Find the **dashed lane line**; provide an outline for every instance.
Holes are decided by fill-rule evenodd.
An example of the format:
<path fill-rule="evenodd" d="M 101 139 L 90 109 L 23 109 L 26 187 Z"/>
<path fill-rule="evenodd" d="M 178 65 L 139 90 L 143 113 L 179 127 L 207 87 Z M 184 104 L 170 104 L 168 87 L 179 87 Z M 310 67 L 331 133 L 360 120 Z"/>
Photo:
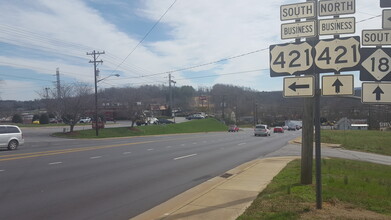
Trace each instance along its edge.
<path fill-rule="evenodd" d="M 192 155 L 188 155 L 175 158 L 172 160 L 178 160 L 187 158 L 192 157 L 197 155 L 199 154 L 190 154 Z"/>

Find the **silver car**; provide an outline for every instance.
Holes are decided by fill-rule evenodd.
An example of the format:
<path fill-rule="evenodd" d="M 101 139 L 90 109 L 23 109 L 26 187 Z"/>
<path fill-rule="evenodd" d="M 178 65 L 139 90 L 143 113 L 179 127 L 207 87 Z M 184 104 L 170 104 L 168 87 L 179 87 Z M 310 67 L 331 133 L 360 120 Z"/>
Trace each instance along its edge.
<path fill-rule="evenodd" d="M 257 124 L 255 127 L 254 132 L 254 136 L 270 136 L 270 130 L 267 125 L 261 124 Z"/>
<path fill-rule="evenodd" d="M 0 147 L 5 147 L 9 149 L 10 150 L 15 150 L 19 147 L 17 146 L 24 144 L 24 140 L 22 131 L 21 130 L 18 126 L 10 125 L 0 125 Z"/>

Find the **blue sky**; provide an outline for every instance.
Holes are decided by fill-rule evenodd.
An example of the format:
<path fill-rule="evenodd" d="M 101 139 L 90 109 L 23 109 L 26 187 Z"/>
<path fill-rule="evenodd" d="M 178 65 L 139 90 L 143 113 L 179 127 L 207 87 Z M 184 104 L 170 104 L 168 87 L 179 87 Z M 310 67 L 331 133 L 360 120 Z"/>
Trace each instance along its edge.
<path fill-rule="evenodd" d="M 287 0 L 262 1 L 258 0 L 178 0 L 143 42 L 131 55 L 130 53 L 155 23 L 172 4 L 174 0 L 43 0 L 0 0 L 0 74 L 0 99 L 5 100 L 31 100 L 40 98 L 38 93 L 47 88 L 54 89 L 56 67 L 60 70 L 61 83 L 85 82 L 93 86 L 93 65 L 89 63 L 91 57 L 85 54 L 94 50 L 107 52 L 99 57 L 104 63 L 99 66 L 101 78 L 118 73 L 120 77 L 111 77 L 99 83 L 99 88 L 112 87 L 137 86 L 145 84 L 168 84 L 168 71 L 186 69 L 186 70 L 171 72 L 178 86 L 189 85 L 196 87 L 203 87 L 221 83 L 247 87 L 261 91 L 273 91 L 282 90 L 282 77 L 271 78 L 269 74 L 269 45 L 286 43 L 290 41 L 280 39 L 280 5 L 304 2 Z M 359 21 L 381 15 L 379 0 L 356 0 L 356 20 Z M 357 23 L 355 35 L 361 35 L 361 29 L 381 29 L 381 17 Z M 258 50 L 262 51 L 208 65 L 204 64 Z M 360 86 L 357 72 L 354 86 Z M 198 68 L 187 68 L 200 65 Z M 214 75 L 213 77 L 200 77 Z"/>

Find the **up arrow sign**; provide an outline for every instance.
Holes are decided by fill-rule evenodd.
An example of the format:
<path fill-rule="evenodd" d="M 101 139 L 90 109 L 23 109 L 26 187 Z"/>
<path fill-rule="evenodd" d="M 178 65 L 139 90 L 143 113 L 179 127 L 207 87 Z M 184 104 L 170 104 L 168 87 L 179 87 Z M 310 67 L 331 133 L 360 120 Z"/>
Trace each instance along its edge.
<path fill-rule="evenodd" d="M 334 87 L 335 87 L 335 91 L 336 93 L 340 93 L 340 87 L 343 86 L 343 85 L 339 79 L 337 77 L 336 81 L 331 85 Z"/>
<path fill-rule="evenodd" d="M 376 94 L 376 100 L 379 101 L 381 100 L 381 94 L 384 94 L 383 90 L 378 86 L 373 92 L 373 94 Z"/>

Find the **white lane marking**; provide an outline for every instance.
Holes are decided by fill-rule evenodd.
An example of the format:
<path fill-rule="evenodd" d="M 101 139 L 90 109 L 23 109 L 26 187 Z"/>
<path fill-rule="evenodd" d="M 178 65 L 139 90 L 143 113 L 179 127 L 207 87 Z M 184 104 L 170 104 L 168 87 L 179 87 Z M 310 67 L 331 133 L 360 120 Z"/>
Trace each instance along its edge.
<path fill-rule="evenodd" d="M 155 149 L 153 149 L 148 149 L 148 151 L 151 151 Z"/>
<path fill-rule="evenodd" d="M 4 172 L 6 170 L 0 170 L 0 172 Z"/>
<path fill-rule="evenodd" d="M 49 163 L 49 165 L 55 165 L 62 164 L 62 162 L 51 162 L 53 163 Z"/>
<path fill-rule="evenodd" d="M 129 154 L 131 154 L 131 152 L 123 152 L 124 155 Z"/>
<path fill-rule="evenodd" d="M 168 146 L 165 148 L 172 148 L 172 146 Z"/>
<path fill-rule="evenodd" d="M 97 156 L 93 157 L 90 157 L 90 159 L 98 159 L 103 157 L 101 156 Z"/>
<path fill-rule="evenodd" d="M 190 157 L 196 156 L 198 154 L 190 154 L 192 155 L 188 155 L 180 157 L 174 158 L 174 160 L 178 160 Z"/>
<path fill-rule="evenodd" d="M 185 144 L 181 144 L 181 146 L 185 146 Z"/>
<path fill-rule="evenodd" d="M 192 144 L 196 145 L 198 143 L 196 142 L 192 143 Z"/>
<path fill-rule="evenodd" d="M 247 144 L 245 143 L 241 143 L 239 144 L 237 145 L 239 146 Z"/>

